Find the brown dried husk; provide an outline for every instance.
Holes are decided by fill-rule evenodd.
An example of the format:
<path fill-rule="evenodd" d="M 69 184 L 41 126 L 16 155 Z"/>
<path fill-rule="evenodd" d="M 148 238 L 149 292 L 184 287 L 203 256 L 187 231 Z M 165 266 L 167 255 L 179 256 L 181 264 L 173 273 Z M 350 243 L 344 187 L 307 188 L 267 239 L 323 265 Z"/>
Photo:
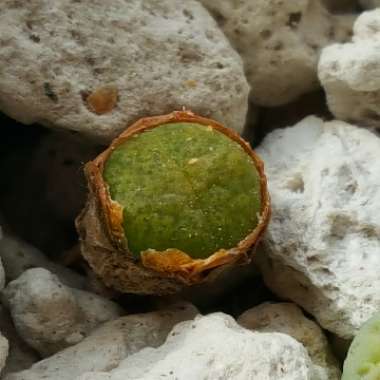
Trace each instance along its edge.
<path fill-rule="evenodd" d="M 87 179 L 89 190 L 88 200 L 84 209 L 75 221 L 80 238 L 82 254 L 94 271 L 106 285 L 122 292 L 142 294 L 154 294 L 161 295 L 174 293 L 181 290 L 185 287 L 214 279 L 220 272 L 233 265 L 249 263 L 257 245 L 265 230 L 270 218 L 271 208 L 263 162 L 237 133 L 212 120 L 198 116 L 189 111 L 176 111 L 166 115 L 140 119 L 114 140 L 108 148 L 96 158 L 85 165 L 85 174 Z M 222 249 L 205 259 L 194 259 L 181 250 L 171 249 L 161 252 L 153 250 L 148 250 L 141 253 L 141 260 L 137 260 L 128 249 L 128 242 L 122 226 L 123 212 L 121 206 L 110 198 L 107 185 L 103 179 L 104 164 L 114 149 L 135 134 L 166 123 L 188 122 L 201 124 L 216 129 L 241 145 L 251 157 L 260 177 L 261 199 L 261 211 L 258 226 L 234 247 L 228 250 Z"/>

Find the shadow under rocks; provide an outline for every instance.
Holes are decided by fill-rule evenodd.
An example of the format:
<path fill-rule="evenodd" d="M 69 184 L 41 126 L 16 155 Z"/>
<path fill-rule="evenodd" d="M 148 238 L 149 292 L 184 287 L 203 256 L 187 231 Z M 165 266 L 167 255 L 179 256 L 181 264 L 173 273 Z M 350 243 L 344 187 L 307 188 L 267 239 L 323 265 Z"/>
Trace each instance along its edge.
<path fill-rule="evenodd" d="M 1 174 L 0 199 L 0 213 L 5 221 L 6 226 L 12 233 L 39 248 L 49 255 L 55 255 L 71 247 L 77 240 L 74 221 L 84 204 L 87 191 L 82 170 L 85 162 L 94 157 L 101 148 L 84 140 L 78 135 L 62 131 L 51 131 L 37 125 L 25 126 L 5 116 L 0 113 L 0 125 L 2 132 L 0 143 L 0 170 Z"/>

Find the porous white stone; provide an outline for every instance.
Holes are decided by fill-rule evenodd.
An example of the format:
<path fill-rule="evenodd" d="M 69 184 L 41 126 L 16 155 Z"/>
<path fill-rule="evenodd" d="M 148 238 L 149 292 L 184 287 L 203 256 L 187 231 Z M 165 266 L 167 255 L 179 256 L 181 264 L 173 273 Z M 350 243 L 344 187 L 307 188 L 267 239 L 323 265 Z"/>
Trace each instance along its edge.
<path fill-rule="evenodd" d="M 3 380 L 72 380 L 89 371 L 108 371 L 118 366 L 120 361 L 146 347 L 157 347 L 164 343 L 167 335 L 174 325 L 184 320 L 192 319 L 197 314 L 197 310 L 190 304 L 177 304 L 165 310 L 142 314 L 129 315 L 106 323 L 81 342 L 58 353 L 34 365 L 30 369 L 6 376 Z"/>
<path fill-rule="evenodd" d="M 318 58 L 321 48 L 335 41 L 346 40 L 350 33 L 351 21 L 345 17 L 342 23 L 340 17 L 330 14 L 322 4 L 320 0 L 295 0 L 289 1 L 267 0 L 258 0 L 253 2 L 249 0 L 238 1 L 230 0 L 202 0 L 203 4 L 209 9 L 233 45 L 241 55 L 244 62 L 246 75 L 251 87 L 251 97 L 254 103 L 265 106 L 276 106 L 288 103 L 305 93 L 318 89 L 317 66 Z"/>
<path fill-rule="evenodd" d="M 331 351 L 327 339 L 319 326 L 314 322 L 305 316 L 302 311 L 297 305 L 289 303 L 265 303 L 252 308 L 240 315 L 237 321 L 241 326 L 254 331 L 267 332 L 276 332 L 286 334 L 292 337 L 302 344 L 307 350 L 309 355 L 315 366 L 319 368 L 321 376 L 331 380 L 340 380 L 341 374 L 338 363 Z"/>
<path fill-rule="evenodd" d="M 325 122 L 315 117 L 308 117 L 294 127 L 274 131 L 267 136 L 256 152 L 264 159 L 272 202 L 272 217 L 264 242 L 265 252 L 258 252 L 257 257 L 267 285 L 280 296 L 294 301 L 316 317 L 321 326 L 344 338 L 351 338 L 360 326 L 380 307 L 380 271 L 380 219 L 380 170 L 380 139 L 370 131 L 338 121 Z"/>
<path fill-rule="evenodd" d="M 246 117 L 249 87 L 245 78 L 241 60 L 209 14 L 198 1 L 190 0 L 184 2 L 172 0 L 118 0 L 110 2 L 98 0 L 65 0 L 45 2 L 40 0 L 21 2 L 17 0 L 6 0 L 0 2 L 0 23 L 2 27 L 0 42 L 1 71 L 0 76 L 0 109 L 13 118 L 26 124 L 38 122 L 43 125 L 75 130 L 107 142 L 132 122 L 141 117 L 166 113 L 186 107 L 205 116 L 210 116 L 241 132 Z"/>
<path fill-rule="evenodd" d="M 3 239 L 0 240 L 0 257 L 3 263 L 5 269 L 7 282 L 13 280 L 19 277 L 27 269 L 40 267 L 48 270 L 58 276 L 59 280 L 65 285 L 76 288 L 84 288 L 86 285 L 86 278 L 61 265 L 55 263 L 51 261 L 40 251 L 36 248 L 18 238 L 12 236 L 8 234 L 4 234 Z"/>
<path fill-rule="evenodd" d="M 193 321 L 189 321 L 178 324 L 169 335 L 164 345 L 157 348 L 146 348 L 124 360 L 119 367 L 108 373 L 88 373 L 76 380 L 145 380 L 165 378 L 173 380 L 218 379 L 228 379 L 241 380 L 252 379 L 269 380 L 322 379 L 316 372 L 304 347 L 292 338 L 284 334 L 252 332 L 239 326 L 232 317 L 222 313 L 217 313 L 206 316 L 197 316 Z"/>
<path fill-rule="evenodd" d="M 118 317 L 123 314 L 122 309 L 113 302 L 82 290 L 74 289 L 64 286 L 54 274 L 42 268 L 34 268 L 26 271 L 17 279 L 9 283 L 3 293 L 3 301 L 9 309 L 16 328 L 21 337 L 32 347 L 38 351 L 42 356 L 48 356 L 69 346 L 78 343 L 100 324 Z"/>
<path fill-rule="evenodd" d="M 354 34 L 351 42 L 343 44 L 334 44 L 323 49 L 320 59 L 318 69 L 319 78 L 325 90 L 329 108 L 336 118 L 356 122 L 361 125 L 380 127 L 380 43 L 379 39 L 380 31 L 380 8 L 375 10 L 362 13 L 357 19 L 354 26 Z"/>

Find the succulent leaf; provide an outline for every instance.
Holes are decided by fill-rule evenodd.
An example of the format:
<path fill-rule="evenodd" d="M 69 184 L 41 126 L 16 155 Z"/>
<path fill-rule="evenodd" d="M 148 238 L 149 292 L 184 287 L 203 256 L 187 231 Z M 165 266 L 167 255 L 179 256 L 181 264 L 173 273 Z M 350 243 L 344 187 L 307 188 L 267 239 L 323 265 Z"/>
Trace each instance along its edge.
<path fill-rule="evenodd" d="M 376 380 L 380 379 L 380 313 L 378 313 L 364 324 L 354 339 L 351 345 L 346 359 L 344 364 L 342 380 Z"/>
<path fill-rule="evenodd" d="M 136 134 L 116 147 L 107 159 L 104 168 L 103 177 L 108 186 L 111 198 L 123 207 L 123 227 L 130 251 L 138 258 L 144 250 L 151 249 L 161 251 L 172 248 L 179 249 L 194 258 L 206 258 L 220 249 L 233 248 L 257 226 L 261 208 L 260 177 L 252 159 L 240 145 L 216 129 L 199 124 L 186 122 L 162 125 Z"/>

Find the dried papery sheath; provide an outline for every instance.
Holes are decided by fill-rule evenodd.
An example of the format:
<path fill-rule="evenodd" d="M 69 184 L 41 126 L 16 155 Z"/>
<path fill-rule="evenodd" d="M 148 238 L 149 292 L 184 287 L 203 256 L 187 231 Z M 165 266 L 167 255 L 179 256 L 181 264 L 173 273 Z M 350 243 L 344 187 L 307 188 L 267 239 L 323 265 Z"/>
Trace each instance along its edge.
<path fill-rule="evenodd" d="M 238 134 L 214 121 L 196 115 L 188 111 L 177 111 L 167 115 L 140 119 L 113 141 L 109 147 L 94 160 L 87 163 L 85 169 L 89 190 L 88 200 L 85 208 L 77 219 L 77 227 L 81 241 L 82 253 L 94 271 L 107 285 L 120 291 L 144 294 L 167 294 L 179 291 L 184 287 L 210 280 L 221 271 L 231 265 L 248 263 L 260 238 L 265 230 L 270 216 L 270 201 L 262 162 L 243 139 Z"/>

